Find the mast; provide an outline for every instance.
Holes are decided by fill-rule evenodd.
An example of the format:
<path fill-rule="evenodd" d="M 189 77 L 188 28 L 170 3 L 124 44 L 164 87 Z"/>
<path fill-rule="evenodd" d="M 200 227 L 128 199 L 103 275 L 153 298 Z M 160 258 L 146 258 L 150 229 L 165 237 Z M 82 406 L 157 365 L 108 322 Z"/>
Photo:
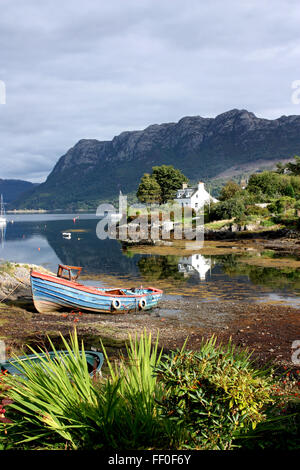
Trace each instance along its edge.
<path fill-rule="evenodd" d="M 3 201 L 3 196 L 1 193 L 1 197 L 0 212 L 0 216 L 4 216 L 4 212 Z"/>
<path fill-rule="evenodd" d="M 3 196 L 1 193 L 0 204 L 0 221 L 3 222 L 1 223 L 6 222 L 5 216 L 5 212 L 3 200 Z"/>

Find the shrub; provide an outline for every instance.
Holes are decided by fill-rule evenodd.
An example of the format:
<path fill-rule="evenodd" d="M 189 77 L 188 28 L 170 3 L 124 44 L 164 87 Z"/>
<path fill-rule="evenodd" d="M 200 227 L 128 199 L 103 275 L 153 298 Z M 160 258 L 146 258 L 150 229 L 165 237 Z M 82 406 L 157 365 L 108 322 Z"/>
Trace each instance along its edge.
<path fill-rule="evenodd" d="M 287 196 L 278 199 L 272 202 L 269 206 L 270 213 L 271 212 L 272 212 L 276 214 L 281 214 L 294 207 L 296 202 L 294 198 Z"/>
<path fill-rule="evenodd" d="M 267 207 L 262 207 L 254 205 L 251 205 L 247 207 L 245 213 L 247 215 L 255 215 L 263 217 L 266 217 L 271 214 L 270 213 Z"/>
<path fill-rule="evenodd" d="M 161 414 L 189 432 L 189 446 L 198 449 L 231 449 L 234 438 L 243 430 L 254 429 L 258 423 L 264 420 L 266 408 L 274 402 L 272 395 L 272 379 L 265 370 L 259 371 L 254 368 L 251 362 L 249 353 L 236 348 L 230 343 L 226 346 L 216 345 L 216 337 L 202 343 L 199 352 L 182 350 L 172 353 L 170 357 L 165 356 L 155 371 L 165 386 L 165 394 L 160 404 Z"/>
<path fill-rule="evenodd" d="M 231 198 L 221 202 L 217 203 L 211 205 L 210 212 L 210 221 L 215 220 L 230 219 L 236 217 L 241 217 L 245 210 L 245 206 L 243 201 L 235 198 Z"/>

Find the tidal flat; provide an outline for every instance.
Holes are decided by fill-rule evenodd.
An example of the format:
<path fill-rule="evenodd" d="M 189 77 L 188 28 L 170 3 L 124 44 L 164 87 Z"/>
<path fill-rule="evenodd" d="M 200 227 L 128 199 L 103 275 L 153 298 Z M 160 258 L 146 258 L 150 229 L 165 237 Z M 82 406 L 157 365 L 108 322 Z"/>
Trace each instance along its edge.
<path fill-rule="evenodd" d="M 206 243 L 202 256 L 222 257 L 224 269 L 240 279 L 241 274 L 247 277 L 259 274 L 260 293 L 255 284 L 255 278 L 251 284 L 228 285 L 221 277 L 222 283 L 210 282 L 184 283 L 180 277 L 177 284 L 173 276 L 164 278 L 151 265 L 136 279 L 126 276 L 98 275 L 86 274 L 83 278 L 83 282 L 88 281 L 92 283 L 101 280 L 102 285 L 128 287 L 143 279 L 145 285 L 153 284 L 164 289 L 164 295 L 159 307 L 147 313 L 123 314 L 96 314 L 74 311 L 62 311 L 58 313 L 41 314 L 36 312 L 32 303 L 29 278 L 30 266 L 13 263 L 3 263 L 0 268 L 0 337 L 5 343 L 7 356 L 28 351 L 28 346 L 45 348 L 49 347 L 48 335 L 56 345 L 60 345 L 60 334 L 67 335 L 76 327 L 79 336 L 84 342 L 86 348 L 101 349 L 101 339 L 112 357 L 117 358 L 121 351 L 125 352 L 125 345 L 128 335 L 140 335 L 145 329 L 152 334 L 154 339 L 158 334 L 160 345 L 167 350 L 181 347 L 187 338 L 187 348 L 197 350 L 203 338 L 207 338 L 214 334 L 220 342 L 226 342 L 231 338 L 234 344 L 253 351 L 253 356 L 259 363 L 264 364 L 271 362 L 283 367 L 300 368 L 292 362 L 293 342 L 300 339 L 300 323 L 299 270 L 298 247 L 296 243 L 292 252 L 290 243 L 286 250 L 270 246 L 269 242 L 257 241 L 247 244 L 243 243 L 221 242 Z M 158 256 L 174 256 L 169 251 L 176 250 L 176 255 L 188 257 L 192 254 L 179 245 L 174 247 L 148 247 L 139 246 L 132 250 L 149 255 L 145 258 L 153 261 L 153 249 Z M 284 291 L 287 285 L 292 285 L 291 291 L 284 297 L 276 296 L 273 291 L 276 286 Z"/>

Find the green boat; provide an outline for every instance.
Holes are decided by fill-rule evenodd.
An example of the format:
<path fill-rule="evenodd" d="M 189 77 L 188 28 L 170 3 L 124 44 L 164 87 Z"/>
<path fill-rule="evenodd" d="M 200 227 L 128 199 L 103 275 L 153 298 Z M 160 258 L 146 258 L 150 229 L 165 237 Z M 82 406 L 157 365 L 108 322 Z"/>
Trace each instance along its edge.
<path fill-rule="evenodd" d="M 41 362 L 41 359 L 50 357 L 53 361 L 57 361 L 57 356 L 59 356 L 63 362 L 64 357 L 71 355 L 68 351 L 60 350 L 56 352 L 39 353 L 18 357 L 18 359 L 9 359 L 6 361 L 0 363 L 0 368 L 1 372 L 7 371 L 8 374 L 14 375 L 23 376 L 21 368 L 20 360 L 29 363 L 36 363 Z M 102 353 L 94 351 L 85 351 L 85 355 L 90 376 L 93 377 L 101 374 L 101 369 L 104 361 L 104 357 Z"/>

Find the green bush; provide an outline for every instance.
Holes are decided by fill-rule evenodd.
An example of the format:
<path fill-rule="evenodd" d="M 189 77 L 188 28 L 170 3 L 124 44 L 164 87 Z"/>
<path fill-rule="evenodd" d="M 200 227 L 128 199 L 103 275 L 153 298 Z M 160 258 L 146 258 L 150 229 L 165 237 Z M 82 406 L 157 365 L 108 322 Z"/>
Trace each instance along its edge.
<path fill-rule="evenodd" d="M 272 388 L 272 377 L 264 370 L 259 371 L 254 368 L 251 362 L 249 353 L 236 348 L 230 343 L 226 346 L 216 345 L 216 337 L 202 343 L 200 351 L 194 352 L 183 349 L 164 357 L 156 371 L 165 388 L 165 394 L 160 404 L 161 412 L 165 417 L 173 421 L 179 427 L 186 429 L 189 434 L 189 447 L 199 449 L 228 449 L 232 447 L 235 436 L 250 429 L 255 429 L 256 425 L 265 419 L 265 410 L 274 403 Z"/>
<path fill-rule="evenodd" d="M 277 214 L 281 214 L 285 212 L 290 209 L 294 208 L 296 201 L 294 198 L 287 196 L 274 200 L 269 206 L 269 211 L 274 213 Z"/>
<path fill-rule="evenodd" d="M 242 200 L 236 198 L 232 198 L 216 203 L 212 204 L 210 210 L 210 221 L 218 220 L 229 219 L 236 217 L 241 217 L 245 210 L 245 206 Z"/>
<path fill-rule="evenodd" d="M 251 206 L 247 206 L 246 209 L 245 214 L 248 215 L 255 215 L 263 217 L 266 217 L 271 214 L 270 213 L 267 207 L 262 207 L 254 205 L 249 205 Z"/>

